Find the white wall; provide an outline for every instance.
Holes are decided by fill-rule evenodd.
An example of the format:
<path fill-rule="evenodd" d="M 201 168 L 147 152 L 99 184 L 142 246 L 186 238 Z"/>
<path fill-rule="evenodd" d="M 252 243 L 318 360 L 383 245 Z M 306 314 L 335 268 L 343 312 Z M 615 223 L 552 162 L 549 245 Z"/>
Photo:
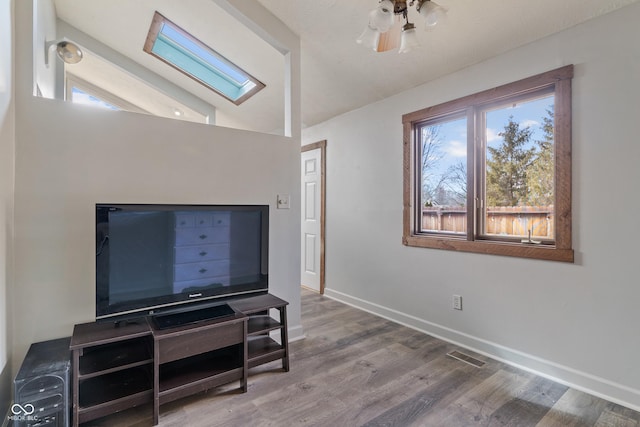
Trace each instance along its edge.
<path fill-rule="evenodd" d="M 74 324 L 93 320 L 95 316 L 94 204 L 98 202 L 228 204 L 267 204 L 271 205 L 270 230 L 270 290 L 290 303 L 289 317 L 291 338 L 301 335 L 299 283 L 299 204 L 293 203 L 290 210 L 275 210 L 276 194 L 290 194 L 293 200 L 299 199 L 299 132 L 288 138 L 191 123 L 123 112 L 104 111 L 31 96 L 31 2 L 21 0 L 16 6 L 16 68 L 15 261 L 14 312 L 14 371 L 19 365 L 30 343 L 70 335 Z M 299 106 L 294 114 L 299 120 Z"/>
<path fill-rule="evenodd" d="M 380 314 L 453 341 L 640 409 L 640 334 L 640 288 L 637 277 L 637 243 L 640 239 L 637 214 L 640 207 L 637 186 L 640 181 L 638 130 L 640 111 L 640 26 L 640 4 L 633 5 L 393 97 L 303 130 L 303 144 L 327 139 L 327 222 L 326 277 L 327 295 Z M 402 114 L 504 84 L 568 64 L 576 64 L 573 85 L 573 244 L 577 262 L 570 264 L 408 247 L 402 246 Z M 452 293 L 464 297 L 464 311 L 451 310 Z"/>
<path fill-rule="evenodd" d="M 32 49 L 35 66 L 32 72 L 35 83 L 39 92 L 43 97 L 51 99 L 56 98 L 56 82 L 57 66 L 59 63 L 56 59 L 55 49 L 50 47 L 48 53 L 45 53 L 46 43 L 57 40 L 56 27 L 56 18 L 55 7 L 52 0 L 33 0 L 34 6 L 34 21 L 38 23 L 33 32 L 34 44 Z M 47 58 L 51 60 L 47 66 Z M 59 88 L 58 91 L 62 92 Z"/>
<path fill-rule="evenodd" d="M 12 16 L 13 2 L 9 0 L 0 0 L 0 424 L 4 420 L 3 416 L 7 413 L 11 396 L 11 361 L 10 346 L 12 333 L 10 320 L 11 314 L 10 292 L 12 265 L 13 210 L 14 178 L 14 152 L 15 146 L 13 92 L 13 69 L 12 65 L 13 45 L 13 33 Z"/>

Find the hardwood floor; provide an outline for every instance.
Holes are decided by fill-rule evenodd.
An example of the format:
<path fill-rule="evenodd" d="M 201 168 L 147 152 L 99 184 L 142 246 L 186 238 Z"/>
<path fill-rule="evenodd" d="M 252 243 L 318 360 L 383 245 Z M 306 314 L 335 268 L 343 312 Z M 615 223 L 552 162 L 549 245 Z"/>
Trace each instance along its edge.
<path fill-rule="evenodd" d="M 160 426 L 234 426 L 345 426 L 563 426 L 640 426 L 640 413 L 509 366 L 308 291 L 302 290 L 302 321 L 307 339 L 291 343 L 291 372 L 283 373 L 278 362 L 252 369 L 249 379 L 248 393 L 240 394 L 236 384 L 183 399 L 161 407 Z M 151 426 L 151 406 L 143 406 L 86 424 L 94 426 Z M 446 355 L 455 349 L 485 363 L 481 368 Z"/>

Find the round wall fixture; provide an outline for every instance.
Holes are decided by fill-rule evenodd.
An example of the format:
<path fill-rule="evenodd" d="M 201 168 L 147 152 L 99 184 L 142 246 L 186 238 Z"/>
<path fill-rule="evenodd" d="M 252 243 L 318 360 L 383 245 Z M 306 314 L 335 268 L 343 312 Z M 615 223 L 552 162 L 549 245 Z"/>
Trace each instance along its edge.
<path fill-rule="evenodd" d="M 68 64 L 76 64 L 82 60 L 83 56 L 82 50 L 75 44 L 71 42 L 66 41 L 62 41 L 57 43 L 56 50 L 58 57 Z"/>

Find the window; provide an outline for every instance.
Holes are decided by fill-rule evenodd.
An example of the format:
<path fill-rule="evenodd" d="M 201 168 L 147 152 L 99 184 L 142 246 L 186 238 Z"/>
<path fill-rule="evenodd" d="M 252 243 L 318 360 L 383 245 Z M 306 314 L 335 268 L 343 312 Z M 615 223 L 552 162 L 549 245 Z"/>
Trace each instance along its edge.
<path fill-rule="evenodd" d="M 265 87 L 265 85 L 209 47 L 173 23 L 156 11 L 144 46 L 144 51 L 156 57 L 212 90 L 238 105 L 245 101 Z"/>
<path fill-rule="evenodd" d="M 543 74 L 421 110 L 403 116 L 404 140 L 404 193 L 403 244 L 413 246 L 573 262 L 573 251 L 571 247 L 571 82 L 574 66 L 567 66 Z"/>
<path fill-rule="evenodd" d="M 143 113 L 147 113 L 140 108 L 97 86 L 90 83 L 72 74 L 66 73 L 65 98 L 73 103 L 93 106 L 101 108 L 119 111 L 120 110 L 130 111 Z"/>
<path fill-rule="evenodd" d="M 92 106 L 96 106 L 96 107 L 118 111 L 121 109 L 107 102 L 76 87 L 71 88 L 71 95 L 70 99 L 73 103 Z"/>

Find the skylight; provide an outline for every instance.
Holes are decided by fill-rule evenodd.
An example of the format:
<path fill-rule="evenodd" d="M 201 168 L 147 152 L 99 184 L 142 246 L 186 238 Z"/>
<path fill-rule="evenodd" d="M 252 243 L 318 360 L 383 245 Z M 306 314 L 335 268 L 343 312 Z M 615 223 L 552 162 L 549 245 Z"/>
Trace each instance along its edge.
<path fill-rule="evenodd" d="M 266 86 L 265 85 L 215 51 L 157 12 L 156 11 L 144 47 L 144 51 L 156 57 L 212 90 L 228 99 L 238 106 Z"/>

